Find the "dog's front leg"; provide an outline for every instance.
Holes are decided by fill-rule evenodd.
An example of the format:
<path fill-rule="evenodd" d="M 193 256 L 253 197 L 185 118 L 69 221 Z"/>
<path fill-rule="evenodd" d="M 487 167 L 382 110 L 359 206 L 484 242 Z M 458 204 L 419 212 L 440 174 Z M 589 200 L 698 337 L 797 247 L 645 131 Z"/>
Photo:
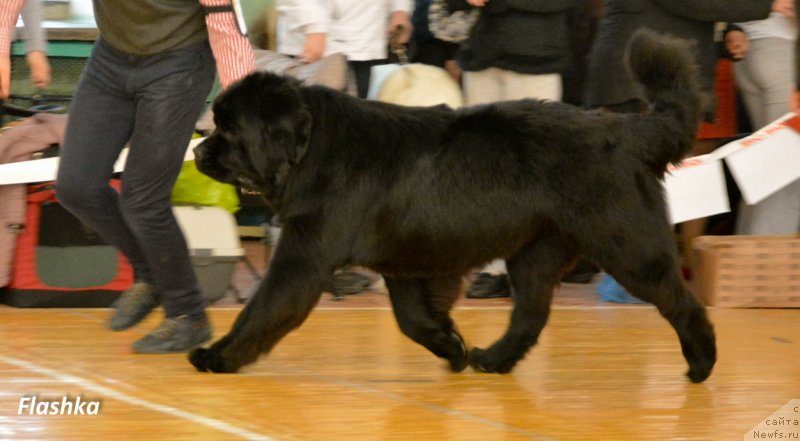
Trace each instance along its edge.
<path fill-rule="evenodd" d="M 210 347 L 197 349 L 189 355 L 190 362 L 200 371 L 225 372 L 237 372 L 241 366 L 254 362 L 263 353 L 269 352 L 280 339 L 303 323 L 319 299 L 325 281 L 332 275 L 333 269 L 320 262 L 325 254 L 307 237 L 294 233 L 292 228 L 283 227 L 281 239 L 274 253 L 266 276 L 255 294 L 238 316 L 230 332 Z"/>

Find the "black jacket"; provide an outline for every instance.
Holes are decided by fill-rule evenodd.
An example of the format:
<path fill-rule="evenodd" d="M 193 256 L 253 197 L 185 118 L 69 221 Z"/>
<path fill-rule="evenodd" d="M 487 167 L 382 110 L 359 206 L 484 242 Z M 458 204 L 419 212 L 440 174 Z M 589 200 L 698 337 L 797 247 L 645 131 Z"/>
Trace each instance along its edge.
<path fill-rule="evenodd" d="M 628 38 L 638 29 L 644 27 L 660 32 L 667 33 L 695 42 L 697 62 L 700 68 L 701 85 L 710 97 L 706 111 L 706 120 L 713 120 L 716 106 L 713 93 L 717 55 L 714 40 L 715 22 L 740 22 L 763 19 L 769 15 L 773 0 L 608 0 L 605 13 L 600 23 L 597 37 L 590 58 L 585 104 L 589 107 L 609 106 L 643 98 L 642 92 L 634 83 L 624 64 L 624 54 Z"/>
<path fill-rule="evenodd" d="M 484 8 L 468 39 L 462 46 L 457 57 L 462 69 L 469 71 L 478 71 L 493 67 L 528 74 L 561 73 L 570 63 L 567 17 L 574 0 L 490 0 Z M 462 10 L 472 8 L 465 0 L 447 0 L 450 11 Z"/>

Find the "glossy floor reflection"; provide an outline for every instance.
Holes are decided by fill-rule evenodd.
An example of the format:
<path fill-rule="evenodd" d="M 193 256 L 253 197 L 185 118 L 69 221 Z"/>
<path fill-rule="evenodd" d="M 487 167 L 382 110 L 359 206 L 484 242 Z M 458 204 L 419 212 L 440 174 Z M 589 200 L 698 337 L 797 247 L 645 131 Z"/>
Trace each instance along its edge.
<path fill-rule="evenodd" d="M 328 308 L 321 304 L 301 328 L 282 341 L 273 353 L 235 375 L 197 374 L 182 355 L 133 355 L 129 344 L 158 324 L 160 312 L 132 330 L 114 334 L 103 327 L 108 310 L 25 310 L 0 307 L 0 334 L 4 343 L 0 351 L 0 439 L 85 440 L 216 440 L 239 439 L 287 440 L 736 440 L 791 399 L 800 399 L 800 310 L 711 310 L 718 334 L 720 360 L 714 373 L 705 384 L 693 385 L 684 378 L 685 365 L 673 331 L 652 307 L 556 307 L 538 345 L 510 375 L 447 372 L 442 362 L 400 334 L 389 309 L 380 306 Z M 453 314 L 469 343 L 483 347 L 502 333 L 508 314 L 507 305 L 460 308 Z M 79 395 L 85 400 L 100 400 L 102 405 L 98 416 L 41 416 L 17 415 L 21 398 L 34 394 L 47 399 Z M 238 312 L 237 307 L 210 310 L 217 337 L 224 335 Z"/>

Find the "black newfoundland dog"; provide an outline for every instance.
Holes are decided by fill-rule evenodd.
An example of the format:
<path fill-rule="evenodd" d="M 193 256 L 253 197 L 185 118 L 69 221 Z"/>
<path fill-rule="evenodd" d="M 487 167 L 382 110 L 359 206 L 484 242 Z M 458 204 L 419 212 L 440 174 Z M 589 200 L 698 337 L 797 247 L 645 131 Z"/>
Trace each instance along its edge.
<path fill-rule="evenodd" d="M 714 332 L 704 308 L 686 287 L 679 272 L 674 237 L 667 215 L 661 180 L 668 164 L 682 159 L 694 141 L 701 104 L 690 47 L 684 42 L 644 31 L 634 36 L 628 50 L 631 70 L 647 92 L 652 110 L 640 116 L 585 111 L 562 103 L 524 100 L 452 110 L 446 107 L 416 108 L 365 101 L 322 87 L 303 87 L 295 80 L 267 73 L 253 73 L 220 95 L 214 104 L 216 130 L 194 150 L 199 170 L 216 179 L 262 192 L 278 213 L 282 223 L 282 237 L 273 254 L 267 276 L 226 336 L 207 348 L 195 349 L 189 359 L 199 371 L 234 372 L 271 350 L 280 339 L 304 322 L 336 269 L 353 264 L 370 268 L 384 276 L 398 325 L 406 335 L 448 362 L 454 372 L 469 366 L 484 372 L 508 373 L 536 341 L 547 320 L 553 292 L 563 272 L 581 255 L 597 263 L 633 294 L 655 305 L 677 332 L 692 382 L 701 382 L 709 376 L 716 359 Z M 507 333 L 487 349 L 468 348 L 448 313 L 461 292 L 462 275 L 498 256 L 506 259 L 514 303 Z"/>

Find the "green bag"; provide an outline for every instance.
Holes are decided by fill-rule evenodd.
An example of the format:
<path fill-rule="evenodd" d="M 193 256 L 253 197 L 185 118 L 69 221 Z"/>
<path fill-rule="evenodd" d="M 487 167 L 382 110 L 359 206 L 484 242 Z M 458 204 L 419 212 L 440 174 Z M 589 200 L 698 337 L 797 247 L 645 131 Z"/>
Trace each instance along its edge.
<path fill-rule="evenodd" d="M 171 198 L 174 205 L 189 205 L 212 206 L 220 207 L 232 213 L 236 213 L 239 209 L 239 200 L 235 186 L 219 182 L 199 172 L 194 161 L 185 161 L 172 192 Z"/>

